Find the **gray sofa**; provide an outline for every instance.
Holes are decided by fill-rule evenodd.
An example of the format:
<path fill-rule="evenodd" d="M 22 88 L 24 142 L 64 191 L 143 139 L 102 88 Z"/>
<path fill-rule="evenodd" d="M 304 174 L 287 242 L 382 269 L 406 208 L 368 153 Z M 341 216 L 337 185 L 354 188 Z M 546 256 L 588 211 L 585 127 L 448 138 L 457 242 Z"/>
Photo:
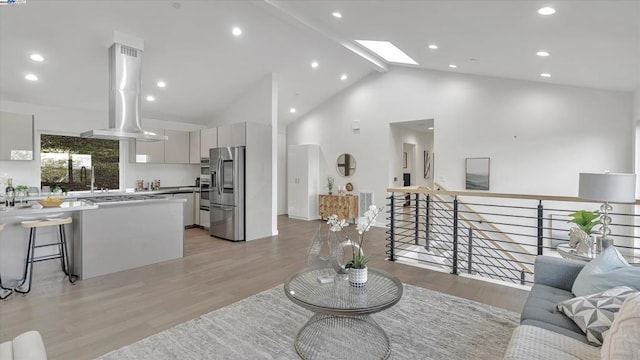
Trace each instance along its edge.
<path fill-rule="evenodd" d="M 586 336 L 573 321 L 557 310 L 556 306 L 559 302 L 575 297 L 571 291 L 574 282 L 578 274 L 586 263 L 546 256 L 537 256 L 535 262 L 535 270 L 534 283 L 521 314 L 521 324 L 514 332 L 506 352 L 504 359 L 512 360 L 545 359 L 600 359 L 600 348 L 589 345 Z"/>
<path fill-rule="evenodd" d="M 586 263 L 547 256 L 537 256 L 535 262 L 535 270 L 534 283 L 521 314 L 521 324 L 535 326 L 574 338 L 588 344 L 587 337 L 575 323 L 561 312 L 557 310 L 556 306 L 559 302 L 573 298 L 572 286 L 578 274 Z"/>

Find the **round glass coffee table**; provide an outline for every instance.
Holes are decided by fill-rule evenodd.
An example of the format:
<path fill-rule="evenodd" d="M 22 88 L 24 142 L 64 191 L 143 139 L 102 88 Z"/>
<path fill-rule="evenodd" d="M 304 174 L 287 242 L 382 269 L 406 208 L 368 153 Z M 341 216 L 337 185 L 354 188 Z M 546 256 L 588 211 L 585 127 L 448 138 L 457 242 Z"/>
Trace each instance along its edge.
<path fill-rule="evenodd" d="M 403 285 L 397 278 L 383 271 L 369 269 L 367 285 L 361 288 L 352 287 L 349 283 L 347 275 L 338 274 L 331 268 L 316 268 L 303 270 L 288 277 L 284 284 L 284 292 L 292 302 L 315 313 L 301 329 L 296 337 L 294 345 L 296 351 L 302 359 L 376 358 L 385 359 L 390 355 L 391 349 L 388 335 L 369 315 L 389 308 L 399 302 L 403 292 Z"/>

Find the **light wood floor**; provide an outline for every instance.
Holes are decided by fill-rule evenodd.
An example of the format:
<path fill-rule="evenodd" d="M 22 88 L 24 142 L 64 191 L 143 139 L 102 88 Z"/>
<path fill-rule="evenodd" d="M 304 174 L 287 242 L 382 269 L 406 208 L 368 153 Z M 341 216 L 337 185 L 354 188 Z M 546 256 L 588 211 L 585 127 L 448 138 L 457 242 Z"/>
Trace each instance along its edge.
<path fill-rule="evenodd" d="M 210 237 L 207 232 L 199 229 L 187 229 L 185 239 L 185 256 L 180 259 L 86 280 L 78 281 L 74 286 L 61 277 L 63 273 L 49 274 L 59 262 L 53 261 L 36 264 L 33 291 L 27 296 L 12 295 L 7 301 L 0 302 L 0 342 L 13 338 L 17 334 L 33 329 L 39 330 L 43 336 L 50 359 L 91 359 L 180 323 L 194 318 L 280 284 L 287 275 L 304 267 L 305 255 L 313 234 L 320 223 L 294 220 L 279 216 L 279 236 L 247 242 L 235 243 Z M 431 289 L 519 312 L 527 296 L 527 291 L 396 263 L 385 260 L 385 229 L 375 228 L 367 234 L 365 252 L 371 259 L 370 266 L 392 273 L 405 283 Z"/>

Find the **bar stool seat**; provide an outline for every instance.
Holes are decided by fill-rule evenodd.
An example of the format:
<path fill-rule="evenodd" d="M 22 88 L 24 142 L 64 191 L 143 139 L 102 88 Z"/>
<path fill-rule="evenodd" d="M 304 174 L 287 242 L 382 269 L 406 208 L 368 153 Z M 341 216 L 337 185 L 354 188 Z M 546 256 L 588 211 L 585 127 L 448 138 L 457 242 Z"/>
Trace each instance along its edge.
<path fill-rule="evenodd" d="M 9 288 L 5 288 L 2 284 L 1 273 L 0 276 L 0 300 L 4 300 L 8 298 L 12 293 L 13 295 L 13 290 Z M 0 231 L 4 230 L 5 224 L 0 224 Z M 7 292 L 8 290 L 8 294 Z"/>
<path fill-rule="evenodd" d="M 64 225 L 72 223 L 72 217 L 65 218 L 54 218 L 42 220 L 25 221 L 21 222 L 22 227 L 30 230 L 29 235 L 29 239 L 25 263 L 23 279 L 15 289 L 16 293 L 27 294 L 31 289 L 33 274 L 33 265 L 35 262 L 51 260 L 59 258 L 62 270 L 68 278 L 70 283 L 74 283 L 78 277 L 72 274 L 70 269 L 65 230 Z M 58 226 L 58 242 L 50 243 L 40 245 L 36 245 L 36 230 L 39 228 L 51 227 L 52 226 Z M 53 246 L 58 246 L 58 253 L 36 257 L 35 252 L 36 248 L 50 247 Z M 28 278 L 28 288 L 22 289 Z"/>

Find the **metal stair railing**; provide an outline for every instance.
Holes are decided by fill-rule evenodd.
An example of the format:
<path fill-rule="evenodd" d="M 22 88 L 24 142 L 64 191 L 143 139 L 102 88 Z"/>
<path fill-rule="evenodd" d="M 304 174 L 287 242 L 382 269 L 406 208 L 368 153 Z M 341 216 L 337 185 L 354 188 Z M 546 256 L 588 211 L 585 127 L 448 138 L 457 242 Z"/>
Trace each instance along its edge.
<path fill-rule="evenodd" d="M 567 197 L 551 197 L 528 195 L 441 191 L 415 187 L 389 189 L 387 244 L 387 253 L 391 261 L 400 260 L 416 264 L 421 264 L 454 274 L 464 273 L 524 285 L 533 284 L 533 263 L 536 255 L 548 254 L 559 256 L 554 247 L 558 244 L 566 244 L 568 240 L 568 214 L 586 205 L 582 199 Z M 640 233 L 640 227 L 634 224 L 640 221 L 639 215 L 620 212 L 610 215 L 620 221 L 612 225 L 612 236 L 616 238 L 616 247 L 632 262 L 640 263 L 640 239 L 634 235 L 636 231 Z M 550 205 L 545 209 L 543 202 Z M 459 201 L 464 196 L 465 202 Z"/>

